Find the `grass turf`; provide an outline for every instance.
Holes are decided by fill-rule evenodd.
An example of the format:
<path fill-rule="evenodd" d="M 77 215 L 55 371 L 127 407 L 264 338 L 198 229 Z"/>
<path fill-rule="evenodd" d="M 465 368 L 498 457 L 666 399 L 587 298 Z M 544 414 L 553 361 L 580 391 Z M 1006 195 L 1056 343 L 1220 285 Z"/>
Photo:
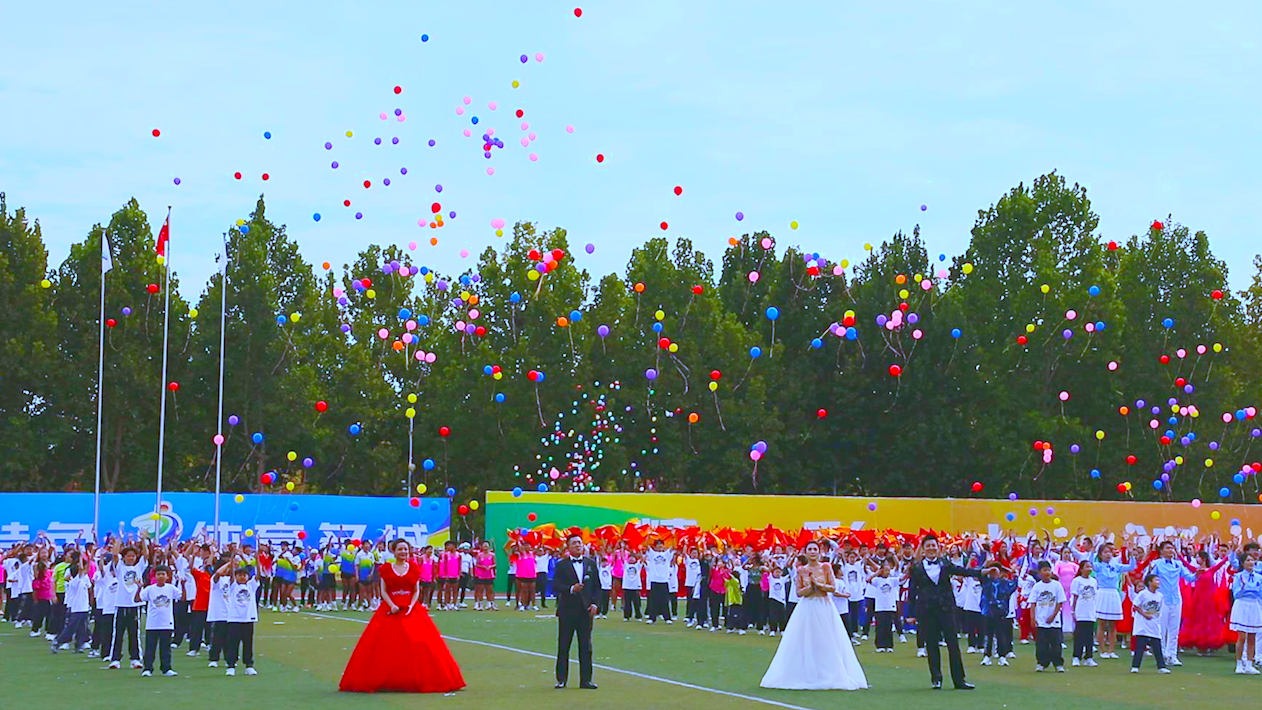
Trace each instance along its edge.
<path fill-rule="evenodd" d="M 1234 662 L 1222 652 L 1214 658 L 1185 657 L 1186 665 L 1167 676 L 1158 676 L 1149 658 L 1141 675 L 1129 675 L 1127 659 L 1102 661 L 1099 668 L 1070 668 L 1066 674 L 1033 673 L 1033 646 L 1017 646 L 1018 658 L 1011 667 L 978 667 L 978 656 L 965 655 L 969 680 L 979 686 L 974 692 L 929 691 L 925 661 L 915 657 L 915 643 L 897 644 L 894 654 L 874 654 L 869 642 L 857 649 L 873 689 L 853 693 L 764 690 L 757 686 L 779 639 L 690 630 L 679 623 L 669 626 L 622 622 L 620 618 L 597 621 L 594 662 L 641 676 L 596 669 L 597 692 L 552 689 L 556 622 L 544 612 L 464 612 L 433 615 L 464 673 L 468 689 L 448 696 L 350 696 L 336 692 L 338 679 L 368 615 L 351 611 L 316 615 L 264 613 L 256 632 L 256 677 L 224 678 L 222 669 L 207 669 L 205 657 L 187 658 L 180 649 L 172 656 L 178 678 L 139 678 L 139 671 L 103 671 L 100 661 L 67 652 L 52 656 L 47 643 L 7 624 L 0 626 L 0 698 L 4 707 L 39 708 L 46 702 L 69 703 L 78 710 L 126 707 L 132 710 L 226 707 L 235 709 L 278 704 L 310 710 L 338 708 L 403 708 L 425 704 L 457 710 L 581 703 L 584 709 L 685 707 L 694 710 L 783 707 L 876 709 L 931 704 L 937 710 L 1013 707 L 1025 710 L 1135 710 L 1246 707 L 1257 701 L 1262 677 L 1234 676 Z M 664 683 L 646 675 L 752 697 L 748 699 Z M 475 644 L 470 640 L 533 652 L 541 656 Z"/>

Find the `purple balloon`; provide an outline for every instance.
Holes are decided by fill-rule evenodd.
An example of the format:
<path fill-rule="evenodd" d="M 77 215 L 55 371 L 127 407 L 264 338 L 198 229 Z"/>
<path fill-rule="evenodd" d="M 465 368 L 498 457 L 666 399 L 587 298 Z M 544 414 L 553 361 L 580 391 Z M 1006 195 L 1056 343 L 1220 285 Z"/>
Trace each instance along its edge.
<path fill-rule="evenodd" d="M 610 330 L 607 325 L 600 325 L 597 330 L 598 335 L 602 338 L 608 337 Z"/>
<path fill-rule="evenodd" d="M 383 181 L 383 185 L 385 186 L 389 186 L 390 184 L 390 179 L 388 178 L 384 178 Z"/>
<path fill-rule="evenodd" d="M 1010 501 L 1016 501 L 1018 497 L 1016 493 L 1010 493 L 1008 497 Z"/>
<path fill-rule="evenodd" d="M 471 323 L 465 325 L 465 332 L 470 335 L 474 334 L 476 330 L 476 326 Z"/>
<path fill-rule="evenodd" d="M 1081 447 L 1077 444 L 1072 444 L 1070 448 L 1071 453 L 1075 454 L 1079 453 Z"/>
<path fill-rule="evenodd" d="M 1214 451 L 1218 450 L 1219 446 L 1219 443 L 1215 441 L 1210 441 L 1209 446 L 1210 450 Z"/>
<path fill-rule="evenodd" d="M 1067 340 L 1073 337 L 1073 333 L 1071 329 L 1065 329 L 1062 333 L 1063 337 Z"/>
<path fill-rule="evenodd" d="M 348 324 L 342 324 L 340 327 L 342 332 L 345 333 L 349 333 L 351 330 L 351 326 Z"/>
<path fill-rule="evenodd" d="M 229 415 L 228 422 L 230 426 L 236 426 L 240 421 L 238 415 Z"/>
<path fill-rule="evenodd" d="M 585 247 L 586 253 L 590 254 L 594 253 L 595 249 L 595 245 L 589 242 Z"/>
<path fill-rule="evenodd" d="M 765 453 L 767 449 L 767 445 L 765 441 L 760 440 L 755 444 L 753 448 L 761 453 Z"/>
<path fill-rule="evenodd" d="M 304 467 L 309 468 L 313 466 L 314 462 L 312 458 L 308 457 L 303 459 L 303 463 Z"/>
<path fill-rule="evenodd" d="M 645 376 L 650 382 L 656 379 L 658 374 L 655 369 L 650 368 L 645 370 Z"/>
<path fill-rule="evenodd" d="M 913 312 L 908 314 L 907 318 L 907 322 L 913 325 L 917 323 L 919 319 L 918 313 Z"/>
<path fill-rule="evenodd" d="M 737 221 L 742 221 L 744 217 L 744 216 L 743 212 L 739 211 L 735 213 L 735 217 Z"/>
<path fill-rule="evenodd" d="M 439 280 L 436 285 L 437 289 L 440 291 L 446 291 L 448 288 L 448 283 L 444 280 Z"/>
<path fill-rule="evenodd" d="M 883 327 L 886 323 L 888 319 L 884 314 L 879 314 L 876 318 L 875 322 L 879 326 Z"/>
<path fill-rule="evenodd" d="M 535 269 L 538 273 L 543 274 L 547 272 L 547 267 L 545 263 L 541 262 L 536 264 Z"/>
<path fill-rule="evenodd" d="M 1136 409 L 1141 409 L 1146 406 L 1146 402 L 1142 399 L 1137 399 L 1135 405 Z"/>
<path fill-rule="evenodd" d="M 402 167 L 400 170 L 401 175 L 406 175 L 407 173 L 407 169 L 406 167 Z"/>
<path fill-rule="evenodd" d="M 122 315 L 127 316 L 128 316 L 132 313 L 132 309 L 129 307 L 123 307 L 121 310 Z"/>

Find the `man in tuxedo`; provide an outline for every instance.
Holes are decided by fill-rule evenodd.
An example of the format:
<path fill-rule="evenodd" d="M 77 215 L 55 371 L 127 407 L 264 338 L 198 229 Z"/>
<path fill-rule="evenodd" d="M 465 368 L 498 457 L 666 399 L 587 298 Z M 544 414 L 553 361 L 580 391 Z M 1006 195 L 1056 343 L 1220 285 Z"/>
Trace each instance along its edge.
<path fill-rule="evenodd" d="M 594 690 L 598 687 L 592 682 L 592 643 L 591 638 L 594 616 L 597 610 L 596 599 L 600 589 L 598 569 L 594 561 L 583 556 L 583 537 L 579 534 L 573 533 L 567 536 L 567 555 L 557 563 L 554 573 L 554 587 L 559 631 L 556 673 L 556 689 L 566 688 L 569 666 L 569 652 L 573 638 L 577 633 L 579 648 L 580 678 L 580 688 Z"/>
<path fill-rule="evenodd" d="M 964 668 L 960 652 L 954 617 L 955 600 L 950 577 L 955 576 L 980 577 L 980 570 L 958 567 L 942 556 L 938 538 L 928 533 L 921 540 L 921 561 L 911 566 L 907 603 L 910 612 L 908 622 L 916 624 L 918 636 L 923 634 L 933 689 L 942 689 L 942 677 L 939 638 L 946 643 L 954 688 L 969 691 L 975 687 L 966 681 Z"/>

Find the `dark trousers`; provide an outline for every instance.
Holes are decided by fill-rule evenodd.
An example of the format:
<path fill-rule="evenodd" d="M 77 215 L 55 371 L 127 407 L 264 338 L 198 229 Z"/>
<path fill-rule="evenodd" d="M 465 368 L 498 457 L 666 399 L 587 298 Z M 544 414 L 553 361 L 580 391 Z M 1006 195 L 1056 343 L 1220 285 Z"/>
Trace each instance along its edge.
<path fill-rule="evenodd" d="M 139 607 L 120 607 L 116 609 L 114 617 L 114 627 L 111 660 L 121 662 L 124 636 L 128 638 L 129 659 L 133 661 L 140 660 L 139 638 L 138 633 Z"/>
<path fill-rule="evenodd" d="M 625 619 L 631 618 L 633 609 L 635 618 L 641 620 L 642 616 L 639 590 L 628 590 L 623 588 L 623 614 Z"/>
<path fill-rule="evenodd" d="M 725 617 L 725 625 L 726 629 L 743 630 L 747 628 L 747 624 L 743 607 L 743 604 L 730 604 Z"/>
<path fill-rule="evenodd" d="M 1137 635 L 1133 637 L 1135 644 L 1135 648 L 1132 660 L 1132 668 L 1140 668 L 1145 649 L 1151 651 L 1155 658 L 1158 668 L 1165 668 L 1166 665 L 1162 649 L 1161 639 L 1154 637 Z"/>
<path fill-rule="evenodd" d="M 240 657 L 246 667 L 250 668 L 254 666 L 253 645 L 253 634 L 254 626 L 253 622 L 223 622 L 226 626 L 226 646 L 224 652 L 226 664 L 229 668 L 235 668 L 238 658 L 238 650 L 240 650 Z"/>
<path fill-rule="evenodd" d="M 558 684 L 566 684 L 568 677 L 570 648 L 576 634 L 578 638 L 580 673 L 580 685 L 589 685 L 592 681 L 592 619 L 587 613 L 558 615 L 559 629 L 556 674 Z"/>
<path fill-rule="evenodd" d="M 767 625 L 770 631 L 775 632 L 782 632 L 785 628 L 787 624 L 787 615 L 784 603 L 775 599 L 768 599 L 768 606 Z"/>
<path fill-rule="evenodd" d="M 607 615 L 609 610 L 611 594 L 611 590 L 601 589 L 598 601 L 598 613 L 601 615 Z"/>
<path fill-rule="evenodd" d="M 724 595 L 710 591 L 708 593 L 709 624 L 713 627 L 718 627 L 722 607 L 724 599 Z"/>
<path fill-rule="evenodd" d="M 112 656 L 115 614 L 103 614 L 98 611 L 94 633 L 93 645 L 95 649 L 99 651 L 102 658 L 108 660 Z"/>
<path fill-rule="evenodd" d="M 984 620 L 985 626 L 985 637 L 983 651 L 985 656 L 1006 656 L 1012 649 L 1012 627 L 1011 620 L 1004 617 L 986 616 Z"/>
<path fill-rule="evenodd" d="M 743 604 L 748 626 L 760 629 L 764 629 L 766 616 L 766 600 L 759 584 L 747 584 Z"/>
<path fill-rule="evenodd" d="M 965 611 L 963 614 L 968 636 L 968 646 L 975 648 L 981 648 L 983 644 L 983 638 L 985 631 L 985 621 L 983 616 L 980 612 L 972 611 Z"/>
<path fill-rule="evenodd" d="M 863 604 L 862 625 L 862 633 L 865 637 L 870 634 L 870 630 L 875 616 L 874 607 L 875 609 L 875 599 L 869 598 L 865 598 L 862 603 Z"/>
<path fill-rule="evenodd" d="M 228 622 L 224 621 L 220 621 L 211 623 L 208 632 L 210 639 L 208 657 L 208 661 L 218 661 L 221 653 L 225 649 L 227 642 L 227 636 Z"/>
<path fill-rule="evenodd" d="M 39 600 L 34 602 L 33 609 L 30 617 L 32 632 L 40 632 L 46 625 L 50 625 L 51 619 L 51 602 L 47 600 Z M 44 633 L 51 633 L 50 629 Z"/>
<path fill-rule="evenodd" d="M 950 670 L 953 683 L 957 688 L 965 684 L 965 673 L 958 641 L 953 609 L 932 610 L 927 608 L 923 616 L 916 616 L 918 643 L 919 637 L 923 636 L 931 678 L 934 683 L 942 682 L 941 659 L 939 640 L 945 641 L 948 653 Z"/>
<path fill-rule="evenodd" d="M 204 610 L 200 611 L 190 611 L 188 621 L 188 629 L 189 651 L 199 651 L 202 646 L 205 630 L 207 611 Z"/>
<path fill-rule="evenodd" d="M 152 672 L 156 655 L 160 658 L 161 672 L 171 671 L 171 650 L 172 630 L 146 630 L 145 635 L 144 662 L 144 670 Z"/>
<path fill-rule="evenodd" d="M 174 628 L 172 642 L 175 646 L 179 646 L 188 632 L 188 616 L 190 605 L 189 601 L 176 601 L 174 605 Z"/>
<path fill-rule="evenodd" d="M 894 624 L 897 614 L 893 611 L 877 611 L 874 615 L 875 617 L 876 627 L 875 648 L 893 649 L 893 638 Z"/>
<path fill-rule="evenodd" d="M 536 597 L 541 608 L 547 608 L 546 604 L 548 577 L 546 572 L 538 572 L 536 576 Z"/>
<path fill-rule="evenodd" d="M 862 610 L 862 602 L 858 600 L 850 600 L 847 604 L 847 611 L 844 617 L 844 620 L 847 630 L 851 636 L 857 635 L 859 627 Z"/>
<path fill-rule="evenodd" d="M 69 615 L 56 639 L 53 643 L 57 646 L 73 641 L 73 650 L 78 653 L 81 647 L 90 642 L 88 623 L 89 612 L 76 612 Z"/>
<path fill-rule="evenodd" d="M 6 621 L 12 622 L 16 622 L 19 605 L 19 597 L 11 593 L 6 598 L 4 609 L 4 614 Z"/>
<path fill-rule="evenodd" d="M 59 635 L 64 626 L 67 612 L 67 608 L 65 605 L 65 593 L 56 593 L 56 600 L 52 605 L 51 615 L 48 624 L 47 632 L 55 635 Z"/>
<path fill-rule="evenodd" d="M 28 592 L 19 595 L 17 600 L 16 609 L 16 619 L 24 621 L 29 621 L 33 619 L 34 605 L 34 600 L 33 593 Z"/>
<path fill-rule="evenodd" d="M 1040 627 L 1036 630 L 1036 663 L 1041 666 L 1051 666 L 1060 667 L 1064 665 L 1064 661 L 1062 652 L 1063 634 L 1062 630 L 1059 626 L 1055 628 Z"/>
<path fill-rule="evenodd" d="M 1074 632 L 1074 646 L 1073 657 L 1081 660 L 1092 659 L 1094 648 L 1094 641 L 1096 622 L 1092 621 L 1076 621 Z"/>
<path fill-rule="evenodd" d="M 647 614 L 649 621 L 654 621 L 659 615 L 667 620 L 671 620 L 671 616 L 668 597 L 669 593 L 668 583 L 664 582 L 652 582 L 650 588 Z"/>
<path fill-rule="evenodd" d="M 799 602 L 788 601 L 786 605 L 786 624 L 788 619 L 791 619 L 793 612 Z"/>
<path fill-rule="evenodd" d="M 515 575 L 507 575 L 507 583 L 506 602 L 513 602 L 513 595 L 516 579 Z"/>

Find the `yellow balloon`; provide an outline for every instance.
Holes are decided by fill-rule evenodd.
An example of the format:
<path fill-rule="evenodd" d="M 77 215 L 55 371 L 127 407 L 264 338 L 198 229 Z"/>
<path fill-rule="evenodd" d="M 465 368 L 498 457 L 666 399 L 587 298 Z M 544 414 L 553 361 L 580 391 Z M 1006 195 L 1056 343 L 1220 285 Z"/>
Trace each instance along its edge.
<path fill-rule="evenodd" d="M 494 380 L 499 380 L 503 378 L 503 373 L 501 372 L 497 372 L 493 373 L 493 375 Z"/>
<path fill-rule="evenodd" d="M 848 260 L 847 259 L 843 259 L 840 263 L 840 265 L 843 269 L 848 268 L 850 264 Z"/>
<path fill-rule="evenodd" d="M 1176 405 L 1171 405 L 1171 409 L 1172 413 L 1178 413 L 1180 409 L 1179 405 L 1175 404 Z"/>
<path fill-rule="evenodd" d="M 909 292 L 905 289 L 899 291 L 899 295 L 900 299 L 907 299 L 909 295 Z"/>
<path fill-rule="evenodd" d="M 287 452 L 287 459 L 291 462 L 296 460 L 297 456 L 296 452 L 292 451 Z"/>
<path fill-rule="evenodd" d="M 376 294 L 374 289 L 368 289 L 366 292 L 366 296 L 370 299 L 375 299 Z"/>
<path fill-rule="evenodd" d="M 871 244 L 869 243 L 865 243 L 864 248 L 867 251 L 871 251 L 873 248 Z"/>
<path fill-rule="evenodd" d="M 149 516 L 151 520 L 159 520 L 161 516 L 157 513 L 153 513 Z"/>
<path fill-rule="evenodd" d="M 664 311 L 660 310 L 657 310 L 654 315 L 656 320 L 660 321 L 664 319 L 665 315 Z"/>
<path fill-rule="evenodd" d="M 462 291 L 460 294 L 460 298 L 465 301 L 469 300 L 471 294 L 467 291 Z"/>
<path fill-rule="evenodd" d="M 199 311 L 195 308 L 191 308 L 188 312 L 188 316 L 191 318 L 197 318 Z"/>
<path fill-rule="evenodd" d="M 347 131 L 345 136 L 349 138 L 353 136 L 353 132 L 351 131 Z"/>
<path fill-rule="evenodd" d="M 1124 485 L 1126 490 L 1129 491 L 1133 488 L 1131 482 L 1126 482 Z"/>
<path fill-rule="evenodd" d="M 498 229 L 496 230 L 495 231 L 495 235 L 498 237 L 503 237 L 504 233 L 502 229 Z"/>
<path fill-rule="evenodd" d="M 427 283 L 433 283 L 435 279 L 434 273 L 432 271 L 424 275 Z"/>
<path fill-rule="evenodd" d="M 426 490 L 426 487 L 424 483 L 421 483 L 416 486 L 417 494 L 424 494 Z"/>
<path fill-rule="evenodd" d="M 1219 342 L 1217 342 L 1213 344 L 1213 350 L 1217 353 L 1222 352 L 1223 348 L 1222 344 Z"/>
<path fill-rule="evenodd" d="M 241 504 L 244 500 L 244 496 L 240 494 L 238 494 L 234 497 L 234 501 L 239 504 L 240 502 Z"/>
<path fill-rule="evenodd" d="M 515 80 L 511 84 L 513 88 L 519 88 L 520 84 L 519 85 L 519 81 Z"/>
<path fill-rule="evenodd" d="M 335 575 L 340 574 L 341 568 L 339 564 L 333 564 L 329 566 L 329 572 Z"/>
<path fill-rule="evenodd" d="M 847 310 L 844 314 L 844 317 L 848 317 L 852 318 L 855 317 L 855 311 L 851 310 Z"/>
<path fill-rule="evenodd" d="M 301 312 L 295 312 L 290 315 L 290 320 L 295 323 L 299 322 L 301 316 Z"/>
<path fill-rule="evenodd" d="M 679 347 L 677 343 L 672 342 L 669 346 L 669 352 L 674 353 L 678 351 Z"/>
<path fill-rule="evenodd" d="M 236 222 L 236 226 L 241 226 L 245 224 L 245 220 L 243 219 L 238 219 Z"/>
<path fill-rule="evenodd" d="M 1190 413 L 1193 418 L 1198 418 L 1199 416 L 1199 410 L 1195 409 L 1192 409 Z"/>
<path fill-rule="evenodd" d="M 717 391 L 718 387 L 718 382 L 712 380 L 709 384 L 709 389 L 713 392 Z"/>
<path fill-rule="evenodd" d="M 1053 520 L 1053 524 L 1059 526 L 1061 523 L 1061 518 L 1057 517 L 1056 516 Z"/>
<path fill-rule="evenodd" d="M 1040 287 L 1041 293 L 1045 294 L 1049 293 L 1050 289 L 1050 286 L 1046 284 L 1042 284 Z"/>
<path fill-rule="evenodd" d="M 1095 434 L 1097 440 L 1103 440 L 1105 437 L 1105 432 L 1102 430 L 1097 430 Z"/>
<path fill-rule="evenodd" d="M 1204 463 L 1206 468 L 1214 466 L 1213 465 L 1213 460 L 1209 458 L 1207 458 Z"/>
<path fill-rule="evenodd" d="M 1181 466 L 1184 462 L 1184 458 L 1180 455 L 1181 456 L 1176 456 L 1174 460 L 1176 464 Z"/>
<path fill-rule="evenodd" d="M 923 279 L 923 275 L 918 273 L 914 276 L 914 281 L 918 282 L 922 280 Z"/>
<path fill-rule="evenodd" d="M 469 502 L 469 506 L 471 510 L 477 510 L 479 507 L 479 502 L 475 500 Z"/>
<path fill-rule="evenodd" d="M 158 255 L 157 254 L 156 259 L 157 264 L 162 265 L 165 263 L 165 259 L 164 255 Z"/>
<path fill-rule="evenodd" d="M 409 404 L 415 404 L 417 401 L 417 395 L 414 393 L 409 393 L 407 396 L 407 400 Z"/>
<path fill-rule="evenodd" d="M 1221 518 L 1221 514 L 1220 512 L 1215 510 L 1216 511 L 1211 512 L 1211 519 L 1216 521 L 1220 519 Z"/>
<path fill-rule="evenodd" d="M 972 273 L 974 266 L 970 263 L 966 263 L 962 265 L 962 270 L 964 274 L 968 274 Z"/>
<path fill-rule="evenodd" d="M 527 277 L 529 281 L 537 281 L 540 277 L 539 273 L 532 269 L 527 272 Z"/>
<path fill-rule="evenodd" d="M 409 407 L 405 412 L 406 417 L 410 419 L 414 418 L 416 413 L 414 408 Z"/>
<path fill-rule="evenodd" d="M 797 229 L 799 225 L 797 221 L 791 221 L 790 225 L 791 229 L 797 230 L 795 229 Z"/>
<path fill-rule="evenodd" d="M 244 533 L 245 537 L 253 537 L 254 533 L 255 532 L 251 529 L 246 529 Z"/>
<path fill-rule="evenodd" d="M 1026 329 L 1027 333 L 1032 333 L 1036 330 L 1036 326 L 1035 325 L 1031 323 L 1032 324 L 1027 324 Z"/>
<path fill-rule="evenodd" d="M 295 484 L 292 482 L 287 482 L 285 488 L 286 486 L 286 490 L 291 492 L 295 489 Z"/>

